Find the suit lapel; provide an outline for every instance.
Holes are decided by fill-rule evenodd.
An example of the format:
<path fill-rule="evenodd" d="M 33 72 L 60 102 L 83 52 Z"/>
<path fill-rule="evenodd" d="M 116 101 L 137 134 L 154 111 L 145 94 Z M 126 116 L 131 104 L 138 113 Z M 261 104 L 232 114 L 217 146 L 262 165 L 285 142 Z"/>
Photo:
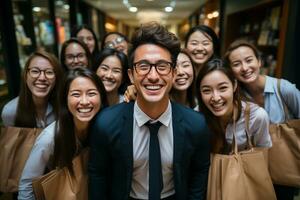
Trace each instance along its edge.
<path fill-rule="evenodd" d="M 183 151 L 185 140 L 184 134 L 185 132 L 184 127 L 182 124 L 183 120 L 182 118 L 182 114 L 178 109 L 178 105 L 177 105 L 174 103 L 172 103 L 172 109 L 173 135 L 173 141 L 174 145 L 173 156 L 174 161 L 173 162 L 174 168 L 176 168 L 176 165 L 180 163 Z"/>
<path fill-rule="evenodd" d="M 133 104 L 132 102 L 125 105 L 127 108 L 124 109 L 122 125 L 122 129 L 120 139 L 121 146 L 120 147 L 123 159 L 126 164 L 127 170 L 127 190 L 129 190 L 130 192 L 131 186 L 132 175 L 133 169 L 133 114 L 134 102 Z"/>

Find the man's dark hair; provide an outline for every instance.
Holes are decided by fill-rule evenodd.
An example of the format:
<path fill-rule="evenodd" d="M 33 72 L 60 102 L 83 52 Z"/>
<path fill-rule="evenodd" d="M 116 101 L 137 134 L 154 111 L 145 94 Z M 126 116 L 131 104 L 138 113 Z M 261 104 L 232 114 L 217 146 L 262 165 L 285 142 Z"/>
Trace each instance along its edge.
<path fill-rule="evenodd" d="M 155 22 L 151 22 L 141 25 L 141 26 L 134 34 L 131 40 L 132 45 L 129 51 L 129 55 L 128 59 L 129 63 L 129 68 L 133 68 L 133 63 L 135 51 L 138 47 L 144 44 L 154 44 L 159 46 L 169 51 L 171 55 L 171 59 L 173 64 L 173 67 L 175 67 L 177 57 L 180 51 L 180 41 L 176 36 L 176 35 L 170 32 L 163 26 Z"/>

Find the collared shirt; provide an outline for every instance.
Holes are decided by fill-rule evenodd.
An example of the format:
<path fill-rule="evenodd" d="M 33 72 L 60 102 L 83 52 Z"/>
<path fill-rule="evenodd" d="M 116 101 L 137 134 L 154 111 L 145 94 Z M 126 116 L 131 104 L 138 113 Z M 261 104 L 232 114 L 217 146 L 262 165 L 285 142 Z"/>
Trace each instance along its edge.
<path fill-rule="evenodd" d="M 4 126 L 15 126 L 15 122 L 19 98 L 18 96 L 7 103 L 3 108 L 2 113 L 1 115 Z M 52 105 L 49 103 L 48 103 L 46 112 L 45 121 L 39 120 L 36 119 L 37 127 L 35 128 L 44 128 L 50 124 L 55 121 L 55 116 L 54 114 Z M 24 114 L 25 116 L 25 113 Z"/>
<path fill-rule="evenodd" d="M 272 146 L 272 142 L 269 133 L 269 120 L 268 115 L 264 109 L 253 103 L 249 102 L 250 106 L 249 127 L 249 134 L 250 138 L 252 138 L 253 145 L 257 147 L 270 147 Z M 246 104 L 243 100 L 242 102 L 242 108 L 241 115 L 239 119 L 236 123 L 236 128 L 234 129 L 234 125 L 231 123 L 227 125 L 226 130 L 226 141 L 230 144 L 232 144 L 233 134 L 235 130 L 236 139 L 238 146 L 239 150 L 244 150 L 247 145 L 247 139 L 245 123 L 245 112 Z"/>
<path fill-rule="evenodd" d="M 266 79 L 264 91 L 264 107 L 267 112 L 269 116 L 271 124 L 272 123 L 281 123 L 285 121 L 285 116 L 284 109 L 277 87 L 277 79 L 272 77 L 266 76 Z M 289 112 L 287 119 L 295 118 L 296 119 L 300 119 L 300 92 L 295 86 L 295 85 L 286 80 L 282 79 L 281 78 L 280 91 L 284 102 L 288 108 Z"/>
<path fill-rule="evenodd" d="M 174 194 L 175 193 L 173 177 L 173 137 L 172 114 L 171 104 L 170 101 L 166 110 L 157 120 L 153 120 L 148 116 L 141 110 L 135 101 L 134 108 L 133 137 L 133 158 L 134 160 L 133 173 L 130 196 L 137 199 L 148 199 L 149 183 L 149 154 L 150 134 L 149 130 L 145 124 L 150 120 L 150 122 L 155 122 L 160 121 L 162 124 L 158 132 L 158 137 L 160 145 L 161 159 L 162 167 L 163 185 L 163 189 L 161 194 L 161 198 L 165 198 Z"/>

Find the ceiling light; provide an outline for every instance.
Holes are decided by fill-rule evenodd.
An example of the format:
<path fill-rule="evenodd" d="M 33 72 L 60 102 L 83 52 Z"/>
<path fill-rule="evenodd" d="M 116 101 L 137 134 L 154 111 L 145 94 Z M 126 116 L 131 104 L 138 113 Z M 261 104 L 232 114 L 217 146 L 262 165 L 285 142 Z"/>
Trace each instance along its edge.
<path fill-rule="evenodd" d="M 213 14 L 209 13 L 207 16 L 208 19 L 212 19 L 213 18 Z"/>
<path fill-rule="evenodd" d="M 138 10 L 138 8 L 136 7 L 130 7 L 129 10 L 131 12 L 137 12 Z"/>
<path fill-rule="evenodd" d="M 69 8 L 70 6 L 66 4 L 62 7 L 64 7 L 64 9 L 69 10 Z"/>
<path fill-rule="evenodd" d="M 166 8 L 165 6 L 165 11 L 168 12 L 172 12 L 173 10 L 173 8 L 169 6 L 167 6 Z"/>
<path fill-rule="evenodd" d="M 35 12 L 40 12 L 41 10 L 41 8 L 39 7 L 33 7 L 32 11 L 33 10 Z"/>
<path fill-rule="evenodd" d="M 219 16 L 219 12 L 218 11 L 214 11 L 212 14 L 212 16 L 216 18 L 217 17 Z"/>

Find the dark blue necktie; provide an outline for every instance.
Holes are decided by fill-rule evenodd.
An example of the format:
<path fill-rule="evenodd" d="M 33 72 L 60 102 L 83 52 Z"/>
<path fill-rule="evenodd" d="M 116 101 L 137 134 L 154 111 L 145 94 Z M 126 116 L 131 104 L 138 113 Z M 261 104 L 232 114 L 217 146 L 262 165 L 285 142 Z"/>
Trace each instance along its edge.
<path fill-rule="evenodd" d="M 158 131 L 161 125 L 162 125 L 159 121 L 155 123 L 152 124 L 148 121 L 145 125 L 149 128 L 150 134 L 149 158 L 149 200 L 160 200 L 160 195 L 163 188 L 163 180 L 162 175 L 161 160 L 160 149 L 158 137 Z"/>

